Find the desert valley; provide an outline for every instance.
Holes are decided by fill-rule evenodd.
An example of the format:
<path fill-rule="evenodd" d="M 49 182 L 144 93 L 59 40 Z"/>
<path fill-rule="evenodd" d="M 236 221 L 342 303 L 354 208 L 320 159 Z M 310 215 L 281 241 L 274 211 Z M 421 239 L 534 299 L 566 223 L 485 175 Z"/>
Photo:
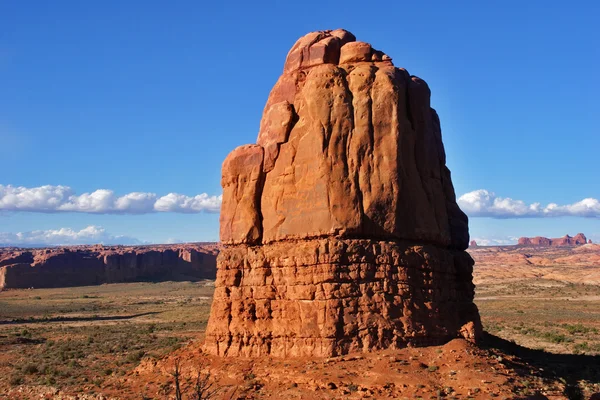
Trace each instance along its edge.
<path fill-rule="evenodd" d="M 477 349 L 461 341 L 428 348 L 419 347 L 373 354 L 367 353 L 313 360 L 295 359 L 221 360 L 211 377 L 222 392 L 212 398 L 296 398 L 491 398 L 524 398 L 539 391 L 549 398 L 587 398 L 600 389 L 600 244 L 553 247 L 528 245 L 472 247 L 467 251 L 475 260 L 473 279 L 476 285 L 475 302 L 479 308 L 486 336 L 483 348 Z M 0 391 L 6 399 L 51 398 L 163 398 L 174 395 L 173 364 L 178 358 L 192 384 L 195 372 L 215 362 L 201 350 L 213 295 L 216 262 L 205 276 L 185 281 L 120 282 L 92 286 L 20 289 L 6 289 L 0 292 L 0 346 Z M 195 249 L 198 245 L 177 245 L 181 248 Z"/>

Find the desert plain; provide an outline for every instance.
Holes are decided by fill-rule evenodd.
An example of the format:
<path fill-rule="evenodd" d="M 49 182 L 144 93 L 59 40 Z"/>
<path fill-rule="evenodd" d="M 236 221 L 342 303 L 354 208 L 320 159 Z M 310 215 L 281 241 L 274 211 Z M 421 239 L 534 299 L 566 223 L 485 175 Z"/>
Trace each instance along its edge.
<path fill-rule="evenodd" d="M 409 399 L 524 398 L 538 394 L 551 399 L 587 399 L 600 391 L 600 244 L 588 244 L 581 246 L 551 247 L 506 246 L 470 248 L 469 252 L 476 262 L 474 270 L 475 300 L 480 312 L 485 333 L 483 344 L 478 348 L 459 338 L 441 346 L 417 347 L 328 358 L 268 358 L 238 359 L 214 357 L 203 353 L 202 346 L 214 289 L 213 280 L 119 283 L 67 288 L 31 289 L 13 289 L 0 292 L 0 398 L 11 399 L 53 398 L 58 399 L 158 399 L 175 398 L 174 367 L 178 363 L 182 371 L 181 384 L 184 398 L 192 398 L 196 377 L 207 378 L 217 391 L 211 398 L 254 399 L 306 399 L 405 398 Z"/>

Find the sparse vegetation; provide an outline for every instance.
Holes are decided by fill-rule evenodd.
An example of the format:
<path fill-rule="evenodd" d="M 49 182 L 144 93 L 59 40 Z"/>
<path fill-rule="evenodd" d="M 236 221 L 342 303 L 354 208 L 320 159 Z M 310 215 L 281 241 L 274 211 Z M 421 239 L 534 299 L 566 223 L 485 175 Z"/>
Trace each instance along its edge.
<path fill-rule="evenodd" d="M 600 355 L 600 286 L 578 284 L 536 279 L 524 280 L 507 283 L 500 281 L 477 286 L 476 302 L 481 314 L 484 327 L 488 332 L 527 348 L 554 353 L 571 354 Z M 599 367 L 574 365 L 554 364 L 543 368 L 552 370 L 552 374 L 568 377 L 559 384 L 561 390 L 554 383 L 545 383 L 544 386 L 569 398 L 587 398 L 582 393 L 590 394 L 600 391 L 600 376 L 595 372 Z M 534 395 L 539 388 L 539 381 L 534 385 L 533 380 L 540 377 L 531 376 L 518 383 L 520 388 L 514 393 L 523 397 Z"/>
<path fill-rule="evenodd" d="M 476 302 L 480 310 L 485 329 L 489 332 L 527 347 L 555 352 L 572 353 L 600 354 L 600 287 L 596 286 L 548 281 L 544 283 L 537 280 L 524 280 L 507 285 L 501 282 L 478 286 Z M 517 312 L 525 304 L 527 305 L 525 314 Z M 486 300 L 477 300 L 481 296 Z M 571 299 L 565 302 L 565 298 Z"/>
<path fill-rule="evenodd" d="M 91 287 L 52 289 L 38 289 L 39 296 L 32 296 L 29 291 L 10 291 L 0 292 L 0 301 L 2 305 L 0 321 L 0 346 L 4 355 L 15 361 L 0 365 L 0 392 L 5 392 L 5 388 L 23 385 L 49 385 L 67 392 L 92 385 L 97 388 L 104 387 L 110 381 L 127 375 L 144 359 L 158 359 L 171 352 L 190 339 L 199 337 L 205 328 L 209 313 L 212 288 L 201 283 L 177 282 L 166 282 L 157 284 L 146 283 L 106 285 Z M 190 301 L 180 303 L 176 300 L 181 297 Z M 45 299 L 41 303 L 36 297 Z"/>
<path fill-rule="evenodd" d="M 221 394 L 223 399 L 232 399 L 237 391 L 235 387 L 226 397 L 224 392 L 227 388 L 218 385 L 214 380 L 210 372 L 203 372 L 203 364 L 196 367 L 197 371 L 193 379 L 184 377 L 182 369 L 182 364 L 180 359 L 176 359 L 170 372 L 173 379 L 172 383 L 174 391 L 175 400 L 182 400 L 186 398 L 189 400 L 208 400 L 215 399 L 217 395 Z"/>
<path fill-rule="evenodd" d="M 174 397 L 177 392 L 172 375 L 154 383 L 153 390 L 133 390 L 125 380 L 134 376 L 138 367 L 142 369 L 196 338 L 201 340 L 208 318 L 212 288 L 199 284 L 166 282 L 158 284 L 145 283 L 106 285 L 95 287 L 1 292 L 0 343 L 6 361 L 0 360 L 0 392 L 30 385 L 44 385 L 57 388 L 66 394 L 84 390 L 90 393 L 118 392 L 129 398 L 155 400 Z M 540 280 L 494 284 L 478 285 L 476 299 L 486 331 L 528 348 L 557 353 L 572 353 L 587 356 L 600 355 L 600 300 L 600 286 L 553 283 L 540 288 Z M 418 366 L 419 372 L 429 379 L 452 379 L 441 385 L 409 384 L 410 389 L 418 392 L 412 398 L 437 396 L 446 399 L 488 396 L 487 384 L 461 392 L 455 384 L 463 372 L 445 368 L 443 358 L 454 355 L 450 350 L 437 348 L 427 356 L 418 351 L 390 358 L 391 368 L 402 371 Z M 552 365 L 552 373 L 565 378 L 564 382 L 541 380 L 538 371 L 528 371 L 515 380 L 515 396 L 524 397 L 534 394 L 546 385 L 550 391 L 573 394 L 600 391 L 600 381 L 592 379 L 596 374 L 592 367 L 586 372 L 584 366 Z M 192 365 L 182 365 L 179 378 L 181 398 L 188 400 L 233 398 L 233 387 L 219 387 L 215 375 L 202 368 L 187 370 Z M 323 384 L 318 390 L 338 390 L 349 396 L 368 392 L 369 388 L 363 385 L 361 374 L 344 362 L 335 369 L 324 368 L 318 375 L 334 385 Z M 256 370 L 250 369 L 244 372 L 238 395 L 260 394 L 265 382 L 258 380 Z M 315 363 L 304 363 L 294 373 L 306 380 L 315 375 Z M 305 383 L 286 383 L 286 390 L 300 392 L 307 389 Z M 512 361 L 502 353 L 495 358 L 503 367 Z M 572 368 L 579 368 L 577 376 L 573 374 Z"/>

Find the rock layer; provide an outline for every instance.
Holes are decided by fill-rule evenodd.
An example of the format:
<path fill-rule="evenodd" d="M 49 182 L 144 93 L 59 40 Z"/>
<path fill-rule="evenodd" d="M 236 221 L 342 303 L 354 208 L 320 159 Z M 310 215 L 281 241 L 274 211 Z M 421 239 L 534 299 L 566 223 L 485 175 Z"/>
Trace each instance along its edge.
<path fill-rule="evenodd" d="M 17 249 L 0 251 L 0 289 L 19 288 L 41 288 L 78 286 L 146 280 L 179 280 L 214 279 L 216 272 L 216 255 L 218 250 L 216 245 L 186 245 L 139 247 L 83 247 L 22 250 Z"/>
<path fill-rule="evenodd" d="M 582 245 L 588 243 L 586 236 L 582 233 L 579 233 L 573 237 L 566 235 L 560 238 L 552 238 L 540 237 L 540 236 L 531 238 L 527 237 L 521 237 L 518 241 L 518 245 L 529 246 L 569 246 Z"/>
<path fill-rule="evenodd" d="M 225 160 L 222 171 L 223 203 L 221 211 L 221 240 L 226 246 L 219 255 L 215 297 L 206 337 L 206 349 L 217 355 L 309 355 L 324 356 L 413 344 L 440 343 L 461 334 L 474 338 L 481 332 L 478 313 L 472 302 L 471 261 L 465 252 L 469 242 L 467 216 L 458 208 L 442 142 L 439 118 L 430 105 L 430 90 L 424 81 L 393 65 L 390 57 L 343 30 L 313 32 L 300 39 L 288 53 L 283 72 L 267 100 L 256 145 L 239 146 Z"/>

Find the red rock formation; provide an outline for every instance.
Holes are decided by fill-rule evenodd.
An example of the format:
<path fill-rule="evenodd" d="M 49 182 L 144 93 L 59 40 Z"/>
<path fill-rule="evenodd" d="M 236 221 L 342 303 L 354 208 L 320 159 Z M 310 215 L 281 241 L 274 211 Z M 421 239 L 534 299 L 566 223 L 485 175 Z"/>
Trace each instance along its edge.
<path fill-rule="evenodd" d="M 31 288 L 63 287 L 146 280 L 182 279 L 214 279 L 216 272 L 216 255 L 218 250 L 216 245 L 202 245 L 186 244 L 169 246 L 106 247 L 100 246 L 80 246 L 69 248 L 55 248 L 32 250 L 22 250 L 16 249 L 0 251 L 0 288 Z"/>
<path fill-rule="evenodd" d="M 592 239 L 588 239 L 588 244 L 592 244 L 593 243 Z"/>
<path fill-rule="evenodd" d="M 477 247 L 478 245 L 476 241 L 475 240 L 471 240 L 469 246 L 470 247 Z"/>
<path fill-rule="evenodd" d="M 206 336 L 206 350 L 219 355 L 330 356 L 354 351 L 440 343 L 462 334 L 473 339 L 481 332 L 478 311 L 473 303 L 472 260 L 465 250 L 469 241 L 467 216 L 458 208 L 441 138 L 439 118 L 430 105 L 430 92 L 426 82 L 392 65 L 391 58 L 343 30 L 310 33 L 299 40 L 289 52 L 283 72 L 267 100 L 256 145 L 240 146 L 228 155 L 222 169 L 223 203 L 221 213 L 221 242 L 226 245 L 219 255 L 215 295 Z"/>
<path fill-rule="evenodd" d="M 587 239 L 583 233 L 579 233 L 574 237 L 567 235 L 561 238 L 556 238 L 552 239 L 538 236 L 533 238 L 523 237 L 519 238 L 518 245 L 527 246 L 572 246 L 585 244 L 587 243 Z"/>

